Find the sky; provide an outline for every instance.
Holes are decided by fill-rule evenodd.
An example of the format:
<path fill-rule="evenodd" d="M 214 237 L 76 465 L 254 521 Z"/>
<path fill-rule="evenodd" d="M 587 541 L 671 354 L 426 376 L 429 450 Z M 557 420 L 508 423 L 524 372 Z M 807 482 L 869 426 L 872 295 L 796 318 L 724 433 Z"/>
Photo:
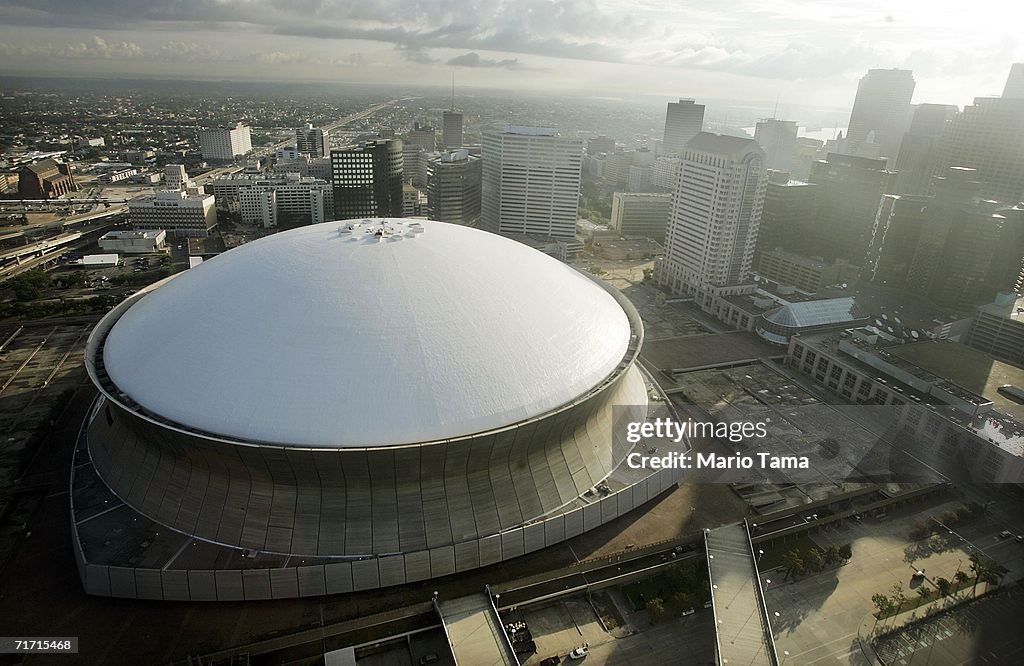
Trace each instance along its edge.
<path fill-rule="evenodd" d="M 460 87 L 580 93 L 606 97 L 691 97 L 764 102 L 778 97 L 783 105 L 850 108 L 859 78 L 870 68 L 910 68 L 917 82 L 914 102 L 967 104 L 976 96 L 999 94 L 1012 62 L 1024 61 L 1020 27 L 1024 22 L 1024 3 L 1007 0 L 735 0 L 313 0 L 0 0 L 0 71 L 8 74 L 365 82 L 448 86 L 454 71 Z"/>

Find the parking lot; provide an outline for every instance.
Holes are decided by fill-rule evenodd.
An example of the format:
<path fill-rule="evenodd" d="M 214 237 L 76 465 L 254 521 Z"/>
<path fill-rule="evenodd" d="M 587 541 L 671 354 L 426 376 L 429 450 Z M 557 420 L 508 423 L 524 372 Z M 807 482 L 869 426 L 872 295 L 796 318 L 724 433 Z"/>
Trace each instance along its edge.
<path fill-rule="evenodd" d="M 887 664 L 927 664 L 931 666 L 954 666 L 967 663 L 1000 664 L 1022 663 L 1024 659 L 1024 645 L 1020 640 L 1020 618 L 1024 610 L 1024 591 L 1018 586 L 990 598 L 984 598 L 903 630 L 878 642 L 875 647 L 877 655 Z"/>

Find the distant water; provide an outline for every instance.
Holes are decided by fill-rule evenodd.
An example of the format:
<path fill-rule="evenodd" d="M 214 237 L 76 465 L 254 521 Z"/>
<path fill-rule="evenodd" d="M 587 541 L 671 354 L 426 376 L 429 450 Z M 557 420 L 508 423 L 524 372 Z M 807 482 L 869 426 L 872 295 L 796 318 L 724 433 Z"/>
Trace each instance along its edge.
<path fill-rule="evenodd" d="M 820 128 L 810 129 L 805 126 L 799 126 L 798 131 L 798 136 L 810 138 L 825 141 L 833 139 L 839 131 L 846 137 L 847 127 L 831 128 Z M 745 127 L 744 130 L 753 138 L 755 131 L 755 127 Z"/>

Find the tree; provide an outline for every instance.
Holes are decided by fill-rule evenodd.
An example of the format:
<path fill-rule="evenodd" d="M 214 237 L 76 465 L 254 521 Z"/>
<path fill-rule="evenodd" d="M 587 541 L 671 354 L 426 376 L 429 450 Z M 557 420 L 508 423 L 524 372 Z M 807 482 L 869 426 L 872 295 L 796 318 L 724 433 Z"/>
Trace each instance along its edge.
<path fill-rule="evenodd" d="M 895 610 L 898 612 L 903 606 L 907 600 L 902 584 L 898 582 L 893 584 L 891 589 L 893 601 L 896 607 Z"/>
<path fill-rule="evenodd" d="M 797 550 L 792 550 L 783 555 L 782 559 L 782 563 L 786 570 L 788 575 L 792 577 L 802 575 L 805 571 L 805 565 Z"/>
<path fill-rule="evenodd" d="M 929 590 L 923 585 L 916 590 L 918 594 L 923 600 L 927 600 L 929 594 Z"/>
<path fill-rule="evenodd" d="M 959 586 L 964 586 L 970 579 L 969 575 L 963 571 L 959 570 L 954 574 L 954 579 Z"/>
<path fill-rule="evenodd" d="M 48 274 L 41 269 L 34 269 L 11 278 L 7 281 L 7 285 L 14 291 L 15 299 L 20 302 L 24 302 L 37 299 L 42 295 L 42 289 L 50 284 L 50 279 Z"/>
<path fill-rule="evenodd" d="M 835 544 L 831 544 L 824 550 L 824 559 L 826 564 L 829 565 L 839 562 L 842 557 L 840 551 L 840 547 Z"/>
<path fill-rule="evenodd" d="M 895 607 L 893 601 L 887 596 L 880 593 L 876 593 L 871 598 L 873 603 L 878 610 L 878 616 L 886 616 L 892 613 Z"/>
<path fill-rule="evenodd" d="M 939 591 L 940 594 L 943 598 L 949 595 L 951 591 L 952 585 L 951 581 L 943 577 L 937 577 L 934 582 Z"/>
<path fill-rule="evenodd" d="M 852 545 L 848 542 L 839 548 L 839 554 L 844 560 L 848 560 L 852 558 Z"/>
<path fill-rule="evenodd" d="M 672 598 L 672 603 L 675 608 L 675 610 L 681 613 L 690 609 L 696 608 L 696 599 L 694 594 L 687 592 L 679 591 Z"/>
<path fill-rule="evenodd" d="M 645 606 L 652 624 L 661 620 L 665 614 L 664 604 L 661 598 L 656 597 L 647 601 Z"/>
<path fill-rule="evenodd" d="M 813 571 L 819 571 L 823 569 L 824 565 L 824 557 L 821 549 L 814 547 L 808 551 L 806 559 L 807 567 Z"/>

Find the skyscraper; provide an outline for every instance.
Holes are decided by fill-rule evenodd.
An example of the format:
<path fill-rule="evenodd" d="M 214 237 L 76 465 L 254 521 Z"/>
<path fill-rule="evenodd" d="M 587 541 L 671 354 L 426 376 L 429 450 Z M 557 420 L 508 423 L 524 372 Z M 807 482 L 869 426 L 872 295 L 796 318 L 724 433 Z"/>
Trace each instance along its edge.
<path fill-rule="evenodd" d="M 503 130 L 484 132 L 482 151 L 482 227 L 495 233 L 527 234 L 566 239 L 575 239 L 583 149 L 582 140 L 561 136 L 552 128 L 509 126 Z"/>
<path fill-rule="evenodd" d="M 788 121 L 771 118 L 758 121 L 756 125 L 754 138 L 765 151 L 767 168 L 788 171 L 793 168 L 797 152 L 797 141 L 798 125 L 796 121 Z"/>
<path fill-rule="evenodd" d="M 862 266 L 871 238 L 872 230 L 882 195 L 889 191 L 891 174 L 886 168 L 886 160 L 830 153 L 825 160 L 817 160 L 812 165 L 809 181 L 815 185 L 815 225 L 808 239 L 807 254 L 821 257 L 830 262 L 842 257 L 857 266 Z"/>
<path fill-rule="evenodd" d="M 934 197 L 885 197 L 881 206 L 872 244 L 873 264 L 872 281 L 925 297 L 937 305 L 969 311 L 992 301 L 998 293 L 1012 291 L 1019 286 L 1024 245 L 1024 207 L 1003 205 L 980 197 L 981 185 L 973 169 L 954 167 L 936 180 Z"/>
<path fill-rule="evenodd" d="M 1016 88 L 1015 75 L 1021 68 L 1016 66 L 1005 86 L 1012 96 L 977 98 L 950 122 L 941 141 L 941 158 L 935 175 L 942 175 L 948 167 L 957 166 L 969 167 L 976 170 L 983 197 L 1007 203 L 1016 203 L 1024 200 L 1024 97 L 1013 97 Z"/>
<path fill-rule="evenodd" d="M 334 214 L 337 219 L 352 219 L 370 217 L 400 217 L 402 212 L 403 146 L 401 139 L 370 141 L 348 148 L 331 150 L 333 196 L 334 200 Z"/>
<path fill-rule="evenodd" d="M 330 146 L 328 132 L 322 128 L 314 127 L 311 123 L 307 123 L 305 127 L 296 130 L 296 148 L 297 152 L 308 155 L 314 158 L 328 155 Z"/>
<path fill-rule="evenodd" d="M 755 264 L 757 264 L 760 256 L 776 248 L 783 248 L 790 252 L 808 255 L 813 255 L 813 247 L 809 241 L 812 236 L 814 227 L 815 201 L 814 197 L 815 185 L 791 179 L 787 171 L 769 170 L 767 174 L 767 182 L 764 202 L 755 253 Z"/>
<path fill-rule="evenodd" d="M 1002 98 L 1007 99 L 1019 99 L 1024 98 L 1024 63 L 1013 63 L 1003 91 Z"/>
<path fill-rule="evenodd" d="M 411 144 L 420 146 L 425 152 L 433 152 L 435 149 L 436 137 L 436 133 L 433 127 L 422 125 L 416 121 L 412 130 L 410 130 L 406 141 Z"/>
<path fill-rule="evenodd" d="M 893 191 L 899 194 L 927 194 L 931 177 L 937 170 L 940 157 L 939 145 L 947 124 L 959 112 L 955 105 L 935 104 L 920 104 L 915 107 L 910 127 L 901 142 L 898 157 L 895 163 L 895 176 Z"/>
<path fill-rule="evenodd" d="M 472 226 L 478 222 L 480 216 L 481 200 L 481 160 L 464 149 L 437 154 L 429 159 L 427 167 L 427 214 L 429 219 Z"/>
<path fill-rule="evenodd" d="M 666 154 L 681 153 L 686 143 L 702 130 L 705 107 L 691 99 L 679 99 L 679 102 L 669 102 L 667 108 L 662 151 Z"/>
<path fill-rule="evenodd" d="M 901 140 L 910 123 L 912 111 L 911 101 L 916 84 L 911 71 L 898 69 L 871 69 L 859 82 L 848 130 L 846 152 L 854 155 L 877 158 L 884 157 L 892 164 L 896 160 Z"/>
<path fill-rule="evenodd" d="M 442 147 L 446 150 L 462 147 L 464 142 L 463 127 L 463 112 L 452 109 L 443 112 L 442 125 Z"/>
<path fill-rule="evenodd" d="M 734 289 L 748 281 L 765 195 L 766 179 L 764 150 L 752 139 L 700 132 L 684 146 L 677 187 L 673 195 L 666 240 L 665 259 L 658 265 L 657 280 L 677 293 L 693 294 L 698 305 L 710 312 L 720 298 L 743 290 Z"/>

